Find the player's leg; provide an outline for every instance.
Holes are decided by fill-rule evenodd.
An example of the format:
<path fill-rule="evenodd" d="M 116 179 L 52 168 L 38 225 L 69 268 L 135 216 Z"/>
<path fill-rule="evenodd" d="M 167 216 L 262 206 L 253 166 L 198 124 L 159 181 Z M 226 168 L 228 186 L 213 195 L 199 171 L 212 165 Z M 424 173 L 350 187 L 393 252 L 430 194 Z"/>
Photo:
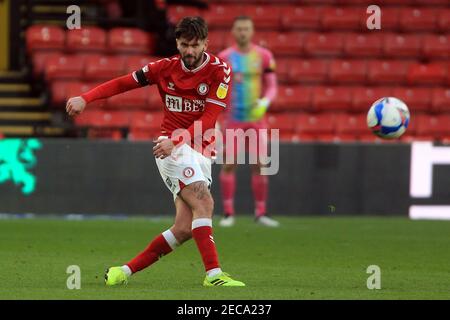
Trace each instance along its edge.
<path fill-rule="evenodd" d="M 234 208 L 234 201 L 236 181 L 235 174 L 236 168 L 236 164 L 223 164 L 221 170 L 219 178 L 220 182 L 222 199 L 224 214 L 223 218 L 220 220 L 219 225 L 225 227 L 233 226 L 235 221 L 234 216 L 235 213 Z"/>
<path fill-rule="evenodd" d="M 237 129 L 245 130 L 245 124 L 231 121 L 227 123 L 223 133 L 224 141 L 224 152 L 223 156 L 224 162 L 222 166 L 219 178 L 221 190 L 223 209 L 223 216 L 219 223 L 220 226 L 227 227 L 234 225 L 235 221 L 234 214 L 235 216 L 234 201 L 236 185 L 236 170 L 237 166 L 236 162 L 238 153 L 245 151 L 244 146 L 237 145 L 239 140 L 234 137 L 235 131 Z M 234 133 L 228 137 L 228 133 Z"/>
<path fill-rule="evenodd" d="M 279 222 L 272 218 L 267 215 L 267 209 L 268 187 L 268 177 L 265 175 L 261 175 L 261 170 L 262 164 L 259 163 L 251 166 L 252 176 L 251 181 L 254 199 L 255 205 L 255 218 L 257 223 L 267 226 L 272 227 L 279 227 Z"/>
<path fill-rule="evenodd" d="M 253 129 L 257 131 L 257 143 L 249 145 L 249 153 L 255 155 L 258 163 L 251 165 L 251 173 L 252 171 L 251 184 L 254 198 L 255 216 L 256 221 L 264 226 L 276 227 L 280 224 L 275 220 L 267 215 L 267 209 L 268 189 L 269 183 L 267 175 L 261 175 L 261 168 L 265 167 L 264 161 L 268 155 L 268 135 L 266 130 L 267 126 L 264 120 L 262 120 L 252 124 Z"/>
<path fill-rule="evenodd" d="M 192 211 L 193 216 L 192 225 L 192 236 L 196 243 L 204 264 L 205 270 L 207 274 L 204 281 L 204 286 L 244 286 L 244 283 L 231 279 L 228 275 L 221 270 L 217 252 L 213 236 L 212 221 L 214 202 L 206 181 L 196 181 L 184 186 L 180 193 L 181 198 L 188 204 Z"/>
<path fill-rule="evenodd" d="M 180 197 L 176 197 L 175 201 L 176 211 L 175 221 L 172 227 L 155 237 L 147 247 L 140 253 L 126 264 L 120 267 L 113 267 L 108 269 L 105 276 L 106 284 L 111 285 L 126 283 L 128 279 L 131 275 L 148 267 L 158 261 L 161 257 L 170 253 L 177 247 L 192 237 L 191 227 L 192 221 L 192 212 L 190 208 Z"/>

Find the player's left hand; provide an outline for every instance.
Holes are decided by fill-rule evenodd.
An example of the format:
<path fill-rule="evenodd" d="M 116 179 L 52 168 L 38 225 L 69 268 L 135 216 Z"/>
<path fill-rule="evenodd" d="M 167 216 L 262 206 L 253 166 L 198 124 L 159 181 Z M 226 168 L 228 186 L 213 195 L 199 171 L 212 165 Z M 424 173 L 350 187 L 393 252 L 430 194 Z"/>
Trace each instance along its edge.
<path fill-rule="evenodd" d="M 174 144 L 171 139 L 167 138 L 157 138 L 159 139 L 152 141 L 157 144 L 153 148 L 153 153 L 156 158 L 164 159 L 165 158 L 171 155 L 172 151 L 175 148 Z"/>
<path fill-rule="evenodd" d="M 251 120 L 254 121 L 260 120 L 264 115 L 266 112 L 268 108 L 270 103 L 269 99 L 265 98 L 258 99 L 254 108 L 252 108 L 250 116 L 251 116 Z"/>

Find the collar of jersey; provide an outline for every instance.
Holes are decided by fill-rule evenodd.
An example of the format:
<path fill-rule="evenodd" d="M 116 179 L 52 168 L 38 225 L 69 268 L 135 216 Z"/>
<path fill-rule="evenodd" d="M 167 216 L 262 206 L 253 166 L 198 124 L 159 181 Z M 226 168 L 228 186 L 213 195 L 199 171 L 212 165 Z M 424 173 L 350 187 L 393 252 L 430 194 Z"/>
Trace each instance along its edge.
<path fill-rule="evenodd" d="M 189 70 L 184 64 L 183 60 L 180 57 L 180 61 L 182 66 L 183 71 L 187 72 L 191 72 L 193 73 L 197 72 L 202 69 L 207 65 L 210 60 L 210 57 L 208 53 L 206 52 L 203 53 L 206 55 L 206 58 L 204 62 L 198 67 L 192 70 Z"/>

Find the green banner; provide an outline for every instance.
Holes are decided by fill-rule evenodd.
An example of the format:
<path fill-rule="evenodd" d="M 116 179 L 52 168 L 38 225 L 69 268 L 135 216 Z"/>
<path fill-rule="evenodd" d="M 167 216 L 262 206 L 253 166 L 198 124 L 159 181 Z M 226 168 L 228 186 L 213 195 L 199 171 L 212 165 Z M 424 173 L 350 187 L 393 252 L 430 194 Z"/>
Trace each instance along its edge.
<path fill-rule="evenodd" d="M 21 188 L 21 192 L 26 195 L 32 194 L 36 188 L 36 176 L 30 171 L 36 166 L 37 160 L 34 151 L 41 148 L 42 146 L 41 142 L 37 139 L 5 139 L 0 141 L 0 184 L 10 181 Z"/>

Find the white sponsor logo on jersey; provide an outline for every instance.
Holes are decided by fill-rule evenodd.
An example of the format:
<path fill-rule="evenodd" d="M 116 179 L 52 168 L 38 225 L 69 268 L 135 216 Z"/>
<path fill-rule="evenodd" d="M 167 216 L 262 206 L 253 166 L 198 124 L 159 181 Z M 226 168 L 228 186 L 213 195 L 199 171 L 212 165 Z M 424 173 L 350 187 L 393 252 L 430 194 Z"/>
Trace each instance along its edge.
<path fill-rule="evenodd" d="M 167 93 L 165 100 L 166 105 L 169 111 L 176 112 L 182 112 L 182 98 L 180 97 L 169 95 Z"/>
<path fill-rule="evenodd" d="M 175 96 L 166 94 L 165 101 L 167 107 L 169 111 L 176 112 L 203 112 L 205 107 L 205 100 L 201 100 L 197 99 L 193 100 L 188 99 L 184 99 L 180 97 Z"/>

